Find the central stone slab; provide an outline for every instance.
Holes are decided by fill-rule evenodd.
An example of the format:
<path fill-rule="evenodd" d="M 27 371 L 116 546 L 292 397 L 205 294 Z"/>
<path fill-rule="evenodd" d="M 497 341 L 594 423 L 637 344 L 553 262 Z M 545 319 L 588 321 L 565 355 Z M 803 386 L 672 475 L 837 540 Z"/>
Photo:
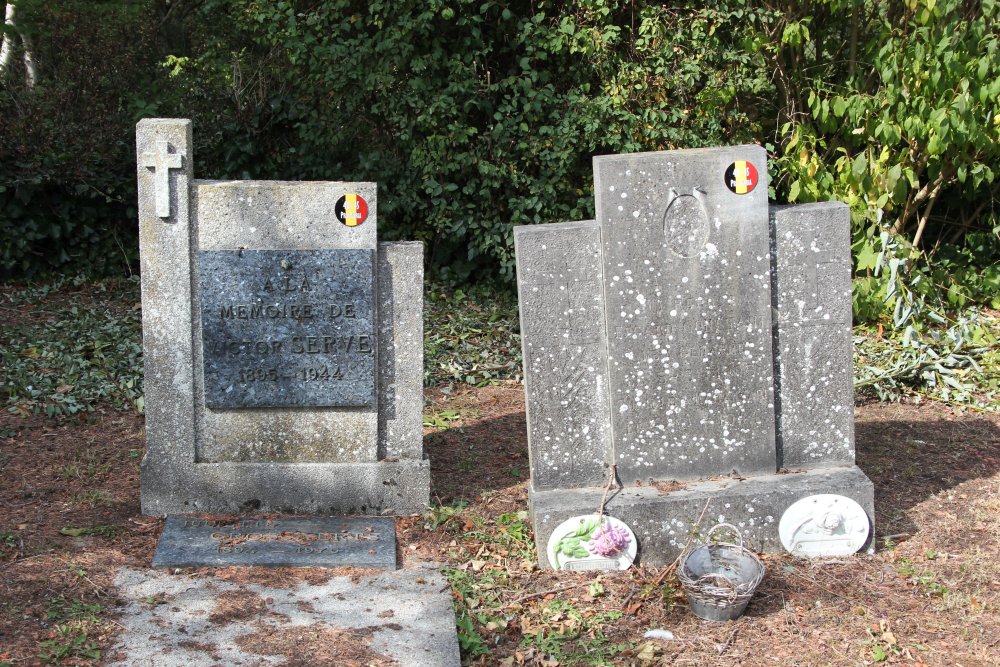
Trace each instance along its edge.
<path fill-rule="evenodd" d="M 618 473 L 625 484 L 667 479 L 695 479 L 737 472 L 742 475 L 774 473 L 775 468 L 768 213 L 767 188 L 763 182 L 751 192 L 739 192 L 731 186 L 734 164 L 757 165 L 765 175 L 766 152 L 756 145 L 727 148 L 606 156 L 594 158 L 596 211 L 604 245 L 603 285 L 607 316 L 607 344 L 613 440 Z"/>
<path fill-rule="evenodd" d="M 253 566 L 287 566 L 292 567 L 319 566 L 332 567 L 351 566 L 391 570 L 396 568 L 395 520 L 386 517 L 366 518 L 336 517 L 302 518 L 261 518 L 247 517 L 231 521 L 221 521 L 172 515 L 167 520 L 152 562 L 153 568 Z"/>
<path fill-rule="evenodd" d="M 367 249 L 328 249 L 324 250 L 212 250 L 199 252 L 200 261 L 205 403 L 208 408 L 309 407 L 370 407 L 375 400 L 374 251 Z"/>

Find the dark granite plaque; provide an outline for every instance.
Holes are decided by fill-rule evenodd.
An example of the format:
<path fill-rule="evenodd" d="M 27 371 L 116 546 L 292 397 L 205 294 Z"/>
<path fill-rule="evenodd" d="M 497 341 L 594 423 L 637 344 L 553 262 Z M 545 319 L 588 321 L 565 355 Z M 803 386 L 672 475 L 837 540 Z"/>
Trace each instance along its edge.
<path fill-rule="evenodd" d="M 329 249 L 325 250 L 250 250 L 204 251 L 199 252 L 205 404 L 209 408 L 298 407 L 337 406 L 349 407 L 374 406 L 375 385 L 374 280 L 373 249 Z"/>
<path fill-rule="evenodd" d="M 395 520 L 387 517 L 361 518 L 335 517 L 287 518 L 258 518 L 248 517 L 231 521 L 217 521 L 174 515 L 168 517 L 152 561 L 153 568 L 250 566 L 331 567 L 351 566 L 389 570 L 396 568 Z"/>

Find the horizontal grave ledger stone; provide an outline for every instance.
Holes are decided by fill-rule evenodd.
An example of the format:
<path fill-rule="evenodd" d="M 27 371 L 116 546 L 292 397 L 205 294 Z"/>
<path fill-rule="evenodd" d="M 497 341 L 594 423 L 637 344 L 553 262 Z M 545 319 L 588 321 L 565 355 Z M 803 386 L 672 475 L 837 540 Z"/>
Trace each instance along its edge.
<path fill-rule="evenodd" d="M 392 518 L 321 517 L 315 518 L 292 517 L 244 518 L 232 521 L 210 520 L 196 517 L 168 516 L 152 562 L 153 568 L 168 568 L 205 566 L 224 567 L 236 565 L 300 567 L 331 564 L 380 569 L 395 569 L 395 524 Z"/>
<path fill-rule="evenodd" d="M 377 243 L 377 191 L 374 183 L 235 181 L 194 180 L 190 121 L 152 118 L 138 123 L 137 140 L 146 407 L 147 452 L 142 465 L 142 510 L 148 514 L 195 512 L 254 512 L 349 514 L 394 514 L 421 511 L 429 500 L 429 466 L 422 453 L 422 246 L 418 243 Z"/>
<path fill-rule="evenodd" d="M 840 494 L 856 501 L 872 517 L 873 485 L 854 464 L 849 225 L 848 207 L 838 203 L 768 208 L 766 152 L 756 145 L 595 157 L 596 220 L 514 228 L 515 236 L 531 469 L 530 503 L 540 561 L 552 567 L 548 548 L 567 539 L 559 530 L 571 518 L 594 513 L 611 483 L 605 512 L 629 525 L 639 543 L 638 558 L 649 564 L 671 562 L 683 547 L 699 520 L 737 524 L 750 546 L 763 550 L 781 549 L 777 522 L 792 503 L 815 494 Z"/>

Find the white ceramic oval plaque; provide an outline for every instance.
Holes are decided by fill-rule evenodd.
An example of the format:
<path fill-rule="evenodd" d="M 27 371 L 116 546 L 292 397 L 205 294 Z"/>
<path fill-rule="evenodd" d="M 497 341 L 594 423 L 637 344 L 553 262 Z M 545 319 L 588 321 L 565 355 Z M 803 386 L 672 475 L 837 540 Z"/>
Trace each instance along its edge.
<path fill-rule="evenodd" d="M 590 514 L 571 518 L 558 525 L 549 538 L 547 553 L 550 564 L 556 569 L 573 570 L 624 570 L 631 566 L 637 554 L 637 541 L 633 532 L 625 523 L 613 517 Z"/>
<path fill-rule="evenodd" d="M 786 550 L 796 556 L 809 557 L 838 557 L 853 554 L 867 542 L 870 529 L 870 521 L 864 509 L 854 499 L 834 494 L 817 494 L 800 499 L 791 505 L 781 517 L 778 528 L 780 539 Z"/>

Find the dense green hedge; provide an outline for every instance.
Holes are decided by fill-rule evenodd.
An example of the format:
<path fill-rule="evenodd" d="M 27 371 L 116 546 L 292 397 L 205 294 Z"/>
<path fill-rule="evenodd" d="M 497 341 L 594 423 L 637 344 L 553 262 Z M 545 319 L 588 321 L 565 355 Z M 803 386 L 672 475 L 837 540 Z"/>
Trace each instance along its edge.
<path fill-rule="evenodd" d="M 526 1 L 440 0 L 128 0 L 19 0 L 20 27 L 32 35 L 43 82 L 31 91 L 9 71 L 0 102 L 0 273 L 19 276 L 59 266 L 119 266 L 135 256 L 133 123 L 144 115 L 194 118 L 197 176 L 374 180 L 380 183 L 380 217 L 385 237 L 424 239 L 434 270 L 460 278 L 513 278 L 511 226 L 593 216 L 590 158 L 596 154 L 756 141 L 771 149 L 772 196 L 799 201 L 839 197 L 853 206 L 858 277 L 856 313 L 865 320 L 882 316 L 889 282 L 881 269 L 890 251 L 881 232 L 891 232 L 891 253 L 955 306 L 997 292 L 997 161 L 1000 143 L 996 1 L 922 0 L 883 3 L 843 0 L 778 5 L 739 0 L 664 3 L 641 0 Z M 934 250 L 947 266 L 923 261 L 922 250 Z"/>
<path fill-rule="evenodd" d="M 155 64 L 155 54 L 147 49 L 153 35 L 141 3 L 64 0 L 57 3 L 19 0 L 19 27 L 29 35 L 40 78 L 33 90 L 27 87 L 18 57 L 5 77 L 0 102 L 0 275 L 30 275 L 69 265 L 102 269 L 113 263 L 116 269 L 136 255 L 136 242 L 133 230 L 135 186 L 126 176 L 134 171 L 134 144 L 126 130 L 135 118 L 129 103 Z"/>
<path fill-rule="evenodd" d="M 590 158 L 593 154 L 748 141 L 760 133 L 760 118 L 750 113 L 767 87 L 766 66 L 759 53 L 732 43 L 747 15 L 697 7 L 666 10 L 657 3 L 582 2 L 378 1 L 331 0 L 302 12 L 289 2 L 246 2 L 244 21 L 261 26 L 254 39 L 285 54 L 288 66 L 275 73 L 304 113 L 295 120 L 296 162 L 304 178 L 377 178 L 382 188 L 381 213 L 391 233 L 427 240 L 433 261 L 462 276 L 483 270 L 513 277 L 512 226 L 593 216 Z"/>

